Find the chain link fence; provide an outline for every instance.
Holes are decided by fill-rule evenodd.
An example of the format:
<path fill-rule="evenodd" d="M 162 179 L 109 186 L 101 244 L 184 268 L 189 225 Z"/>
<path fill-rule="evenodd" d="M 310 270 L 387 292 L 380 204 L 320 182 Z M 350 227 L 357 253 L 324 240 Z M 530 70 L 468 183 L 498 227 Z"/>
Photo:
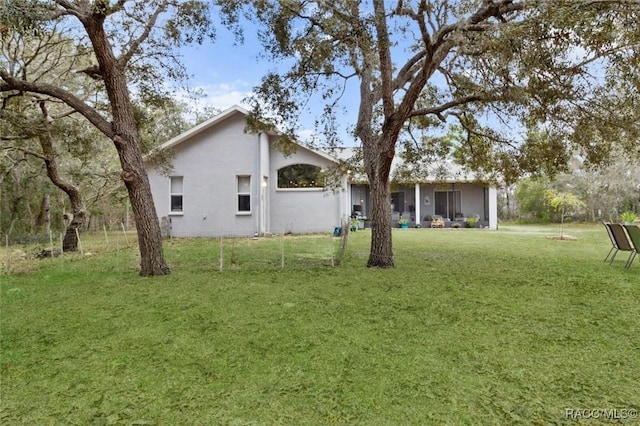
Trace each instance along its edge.
<path fill-rule="evenodd" d="M 322 267 L 336 267 L 340 264 L 347 247 L 349 224 L 336 229 L 333 233 L 302 235 L 279 233 L 259 237 L 231 236 L 212 238 L 195 236 L 180 238 L 166 238 L 163 243 L 165 259 L 172 270 L 211 271 L 281 269 L 304 269 Z M 52 234 L 21 243 L 11 243 L 7 237 L 0 252 L 2 261 L 1 272 L 5 274 L 31 273 L 47 262 L 56 262 L 60 264 L 81 260 L 91 262 L 91 268 L 98 270 L 128 271 L 139 268 L 140 261 L 139 257 L 137 235 L 134 231 L 127 231 L 123 229 L 108 231 L 105 227 L 102 232 L 86 232 L 78 234 L 78 250 L 73 252 L 64 252 L 62 248 L 63 234 Z"/>

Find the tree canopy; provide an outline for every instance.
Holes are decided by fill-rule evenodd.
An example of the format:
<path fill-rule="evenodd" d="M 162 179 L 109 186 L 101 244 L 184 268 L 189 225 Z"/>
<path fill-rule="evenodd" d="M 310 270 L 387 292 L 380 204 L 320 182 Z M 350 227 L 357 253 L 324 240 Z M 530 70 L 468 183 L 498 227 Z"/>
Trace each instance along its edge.
<path fill-rule="evenodd" d="M 335 129 L 344 103 L 355 97 L 358 113 L 352 128 L 354 137 L 362 144 L 364 165 L 372 191 L 373 217 L 372 243 L 368 266 L 388 267 L 393 265 L 388 186 L 391 163 L 402 143 L 416 146 L 416 152 L 431 151 L 452 124 L 459 134 L 448 153 L 460 163 L 490 178 L 501 178 L 512 182 L 524 173 L 561 169 L 576 151 L 594 164 L 605 161 L 614 146 L 638 156 L 638 64 L 640 42 L 636 26 L 640 16 L 640 4 L 635 1 L 601 1 L 433 0 L 385 2 L 381 0 L 297 1 L 249 1 L 233 3 L 262 23 L 260 35 L 267 55 L 289 67 L 283 72 L 269 72 L 255 92 L 254 112 L 257 117 L 273 115 L 290 136 L 295 135 L 297 118 L 310 105 L 309 99 L 323 99 L 325 107 L 318 118 L 318 126 L 329 144 L 337 144 Z"/>
<path fill-rule="evenodd" d="M 169 88 L 159 83 L 165 79 L 181 79 L 187 75 L 177 56 L 177 47 L 186 43 L 199 42 L 214 35 L 208 3 L 202 1 L 154 0 L 120 0 L 74 1 L 12 0 L 0 3 L 0 39 L 3 49 L 15 45 L 16 37 L 42 40 L 35 52 L 22 52 L 0 62 L 0 89 L 4 97 L 26 92 L 61 101 L 88 121 L 113 142 L 118 154 L 122 170 L 121 177 L 127 189 L 138 232 L 142 275 L 163 275 L 169 272 L 162 250 L 160 227 L 142 157 L 143 152 L 132 94 L 140 103 L 152 103 L 167 97 Z M 82 89 L 91 81 L 95 83 L 97 96 L 89 99 Z M 38 62 L 43 56 L 49 59 L 38 67 Z M 61 51 L 59 47 L 63 44 L 71 44 Z M 58 60 L 51 62 L 51 55 Z"/>

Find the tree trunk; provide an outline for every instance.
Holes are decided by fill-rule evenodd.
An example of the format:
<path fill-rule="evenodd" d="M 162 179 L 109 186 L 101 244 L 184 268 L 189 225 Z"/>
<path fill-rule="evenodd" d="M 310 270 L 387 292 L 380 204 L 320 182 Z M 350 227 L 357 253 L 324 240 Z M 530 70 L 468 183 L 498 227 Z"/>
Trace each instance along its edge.
<path fill-rule="evenodd" d="M 372 199 L 372 221 L 371 242 L 370 255 L 367 264 L 368 267 L 390 268 L 394 266 L 393 258 L 391 220 L 390 194 L 388 180 L 383 178 L 378 174 L 369 178 L 370 179 Z"/>
<path fill-rule="evenodd" d="M 166 275 L 170 272 L 163 255 L 161 230 L 140 148 L 138 131 L 132 103 L 130 99 L 125 67 L 126 63 L 117 59 L 103 27 L 104 15 L 92 14 L 82 20 L 94 49 L 109 100 L 113 119 L 112 126 L 113 133 L 111 137 L 117 150 L 122 168 L 121 176 L 127 189 L 136 226 L 141 260 L 140 276 Z"/>
<path fill-rule="evenodd" d="M 78 250 L 78 233 L 82 226 L 84 222 L 85 214 L 84 210 L 80 210 L 77 214 L 73 214 L 73 216 L 66 228 L 65 234 L 62 245 L 63 247 L 63 252 L 76 251 Z"/>
<path fill-rule="evenodd" d="M 121 175 L 127 189 L 135 221 L 138 237 L 138 241 L 141 259 L 141 265 L 140 276 L 167 275 L 170 271 L 163 256 L 161 231 L 152 196 L 149 180 L 144 168 L 142 156 L 137 144 L 129 144 L 122 145 L 118 151 L 123 171 Z"/>
<path fill-rule="evenodd" d="M 53 184 L 64 192 L 69 198 L 72 209 L 73 217 L 67 225 L 65 236 L 63 240 L 63 251 L 67 252 L 78 250 L 78 245 L 77 230 L 81 229 L 85 218 L 86 212 L 84 204 L 79 188 L 75 185 L 61 177 L 59 173 L 56 152 L 54 148 L 50 128 L 49 116 L 45 101 L 40 101 L 39 105 L 42 115 L 42 122 L 44 131 L 38 137 L 42 151 L 42 158 L 45 163 L 47 175 Z"/>
<path fill-rule="evenodd" d="M 372 138 L 372 132 L 367 132 L 368 137 L 363 138 L 363 154 L 366 170 L 371 188 L 372 220 L 372 227 L 370 255 L 367 263 L 368 267 L 390 268 L 394 266 L 392 244 L 391 213 L 391 206 L 389 182 L 392 161 L 395 153 L 394 149 L 395 143 L 384 135 Z"/>
<path fill-rule="evenodd" d="M 42 198 L 38 215 L 36 219 L 35 228 L 36 232 L 40 232 L 44 225 L 46 235 L 50 233 L 50 195 L 47 193 L 45 193 Z"/>

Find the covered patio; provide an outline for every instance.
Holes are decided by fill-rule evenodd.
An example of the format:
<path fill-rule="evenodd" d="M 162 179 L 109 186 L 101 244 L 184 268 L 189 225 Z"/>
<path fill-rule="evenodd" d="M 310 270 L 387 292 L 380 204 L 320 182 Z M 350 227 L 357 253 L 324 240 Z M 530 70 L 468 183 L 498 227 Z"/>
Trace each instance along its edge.
<path fill-rule="evenodd" d="M 436 182 L 432 183 L 418 183 L 411 185 L 391 184 L 391 208 L 393 225 L 396 226 L 401 218 L 410 220 L 410 227 L 429 227 L 434 216 L 442 217 L 445 227 L 450 227 L 456 223 L 465 226 L 468 218 L 473 217 L 478 219 L 475 227 L 497 229 L 497 193 L 495 188 L 481 183 L 469 182 Z M 349 193 L 352 216 L 367 218 L 371 216 L 371 201 L 369 184 L 351 184 Z"/>

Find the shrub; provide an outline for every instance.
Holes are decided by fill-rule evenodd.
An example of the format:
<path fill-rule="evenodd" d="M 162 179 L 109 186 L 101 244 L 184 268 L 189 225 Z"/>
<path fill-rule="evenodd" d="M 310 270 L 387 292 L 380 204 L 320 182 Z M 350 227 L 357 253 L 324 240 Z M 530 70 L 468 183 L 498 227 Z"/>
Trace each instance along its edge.
<path fill-rule="evenodd" d="M 621 214 L 621 221 L 627 223 L 631 223 L 636 221 L 637 220 L 637 216 L 634 212 L 630 211 L 626 211 Z"/>

